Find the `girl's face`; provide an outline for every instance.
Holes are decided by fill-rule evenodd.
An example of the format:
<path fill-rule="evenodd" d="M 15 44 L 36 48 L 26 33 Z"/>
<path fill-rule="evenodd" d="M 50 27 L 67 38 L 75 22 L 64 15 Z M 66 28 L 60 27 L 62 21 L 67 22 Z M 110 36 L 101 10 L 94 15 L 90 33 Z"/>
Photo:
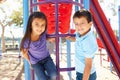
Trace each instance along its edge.
<path fill-rule="evenodd" d="M 40 18 L 35 18 L 34 20 L 33 18 L 32 27 L 32 34 L 35 35 L 39 36 L 40 35 L 45 31 L 46 23 L 46 21 L 44 19 Z"/>
<path fill-rule="evenodd" d="M 85 35 L 90 29 L 92 25 L 92 22 L 90 22 L 88 23 L 87 19 L 84 17 L 80 17 L 82 18 L 74 18 L 74 22 L 76 30 L 81 36 Z"/>

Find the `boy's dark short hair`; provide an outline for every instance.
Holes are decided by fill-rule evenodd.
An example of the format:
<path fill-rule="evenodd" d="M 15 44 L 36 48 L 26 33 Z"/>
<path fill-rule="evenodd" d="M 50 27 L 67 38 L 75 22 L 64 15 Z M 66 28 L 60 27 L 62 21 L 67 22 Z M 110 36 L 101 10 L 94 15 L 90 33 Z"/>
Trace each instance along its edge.
<path fill-rule="evenodd" d="M 73 16 L 73 20 L 75 18 L 87 17 L 85 18 L 87 19 L 88 23 L 92 21 L 92 15 L 88 10 L 82 9 L 80 10 L 75 12 Z"/>

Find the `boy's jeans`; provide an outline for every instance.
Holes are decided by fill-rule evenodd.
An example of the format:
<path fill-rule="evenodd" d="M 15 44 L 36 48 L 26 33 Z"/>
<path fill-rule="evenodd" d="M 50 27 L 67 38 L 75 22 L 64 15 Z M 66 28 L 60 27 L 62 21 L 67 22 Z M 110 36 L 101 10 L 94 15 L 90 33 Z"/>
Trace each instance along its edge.
<path fill-rule="evenodd" d="M 76 80 L 82 80 L 83 74 L 78 72 L 76 72 L 77 78 L 76 76 Z M 96 72 L 94 72 L 94 73 L 90 75 L 89 80 L 96 80 L 97 76 L 96 77 Z"/>
<path fill-rule="evenodd" d="M 57 75 L 57 72 L 55 64 L 54 65 L 53 61 L 49 55 L 48 57 L 42 60 L 35 64 L 32 64 L 32 66 L 35 72 L 38 79 L 41 80 L 47 80 L 47 79 L 51 80 L 55 80 Z M 49 77 L 49 78 L 48 79 L 48 77 Z"/>

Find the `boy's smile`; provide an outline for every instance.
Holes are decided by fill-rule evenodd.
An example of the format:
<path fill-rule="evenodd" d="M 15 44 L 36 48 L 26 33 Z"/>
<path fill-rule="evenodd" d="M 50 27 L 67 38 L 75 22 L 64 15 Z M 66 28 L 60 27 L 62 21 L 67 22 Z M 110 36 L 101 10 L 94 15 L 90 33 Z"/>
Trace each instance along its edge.
<path fill-rule="evenodd" d="M 92 25 L 92 22 L 90 22 L 88 23 L 87 19 L 84 17 L 76 18 L 78 17 L 74 18 L 74 22 L 76 30 L 80 35 L 81 36 L 85 35 L 88 31 L 89 32 L 90 29 Z"/>

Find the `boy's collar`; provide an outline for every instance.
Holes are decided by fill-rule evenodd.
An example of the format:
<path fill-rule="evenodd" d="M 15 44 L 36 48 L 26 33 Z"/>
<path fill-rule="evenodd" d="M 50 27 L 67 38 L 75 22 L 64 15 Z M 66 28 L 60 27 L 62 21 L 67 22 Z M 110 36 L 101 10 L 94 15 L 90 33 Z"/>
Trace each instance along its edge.
<path fill-rule="evenodd" d="M 91 32 L 91 28 L 85 35 L 81 36 L 80 35 L 78 32 L 79 38 L 84 38 L 90 34 L 91 34 L 92 30 Z"/>

